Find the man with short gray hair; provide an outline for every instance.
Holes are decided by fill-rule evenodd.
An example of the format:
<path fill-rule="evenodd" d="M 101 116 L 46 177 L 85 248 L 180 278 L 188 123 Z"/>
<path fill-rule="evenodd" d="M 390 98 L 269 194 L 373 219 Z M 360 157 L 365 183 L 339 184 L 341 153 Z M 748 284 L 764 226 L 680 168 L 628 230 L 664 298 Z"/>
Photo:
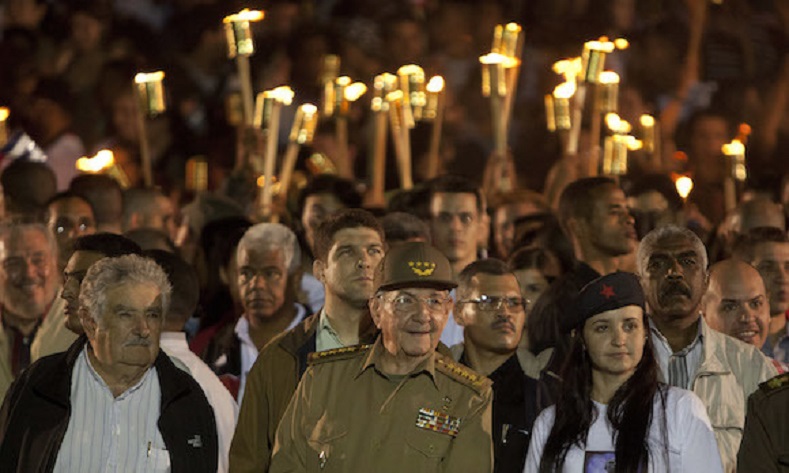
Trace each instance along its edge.
<path fill-rule="evenodd" d="M 705 403 L 715 434 L 725 472 L 733 472 L 736 467 L 736 457 L 742 436 L 747 398 L 758 388 L 759 383 L 773 377 L 777 373 L 771 362 L 755 347 L 711 329 L 701 315 L 702 299 L 709 285 L 708 260 L 704 245 L 693 232 L 685 228 L 670 225 L 653 230 L 644 237 L 637 252 L 637 265 L 650 313 L 650 332 L 662 380 L 668 384 L 693 391 Z"/>
<path fill-rule="evenodd" d="M 108 468 L 127 471 L 217 472 L 217 435 L 213 412 L 200 386 L 186 373 L 177 368 L 159 348 L 159 338 L 164 317 L 169 305 L 171 288 L 164 271 L 151 260 L 135 255 L 101 259 L 91 266 L 82 284 L 79 313 L 86 337 L 81 337 L 65 352 L 46 357 L 31 365 L 13 384 L 0 411 L 0 464 L 9 471 L 102 471 Z"/>
<path fill-rule="evenodd" d="M 296 326 L 308 315 L 307 309 L 297 302 L 296 293 L 300 280 L 300 251 L 296 235 L 284 225 L 272 223 L 261 223 L 248 228 L 237 248 L 237 270 L 236 275 L 242 304 L 244 311 L 236 324 L 227 326 L 218 332 L 206 350 L 204 358 L 240 402 L 243 396 L 247 374 L 257 358 L 259 351 L 275 336 Z"/>

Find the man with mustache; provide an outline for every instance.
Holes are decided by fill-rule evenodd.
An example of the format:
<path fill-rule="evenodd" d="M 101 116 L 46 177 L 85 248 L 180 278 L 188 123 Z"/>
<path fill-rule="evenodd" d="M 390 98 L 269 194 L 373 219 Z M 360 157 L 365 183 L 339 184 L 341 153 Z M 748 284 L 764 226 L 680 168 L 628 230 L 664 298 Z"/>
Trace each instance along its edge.
<path fill-rule="evenodd" d="M 702 301 L 702 312 L 708 325 L 713 329 L 759 348 L 763 346 L 767 337 L 770 317 L 768 298 L 762 278 L 756 269 L 745 262 L 735 259 L 729 259 L 717 263 L 710 268 L 710 282 L 709 287 Z M 787 371 L 786 366 L 774 359 L 770 359 L 779 374 Z"/>
<path fill-rule="evenodd" d="M 237 247 L 237 268 L 236 275 L 244 313 L 235 324 L 230 324 L 218 332 L 205 351 L 204 358 L 239 401 L 243 398 L 247 375 L 262 348 L 276 336 L 298 325 L 307 315 L 307 309 L 296 301 L 296 290 L 299 286 L 300 249 L 295 234 L 284 225 L 272 223 L 261 223 L 248 228 Z"/>
<path fill-rule="evenodd" d="M 382 333 L 372 345 L 349 347 L 315 353 L 278 427 L 270 469 L 271 473 L 307 471 L 354 472 L 455 471 L 489 473 L 493 465 L 490 428 L 492 391 L 488 379 L 436 352 L 440 336 L 453 305 L 449 292 L 455 285 L 449 261 L 436 249 L 422 242 L 401 244 L 390 250 L 375 270 L 374 285 L 376 292 L 369 302 L 371 317 Z"/>
<path fill-rule="evenodd" d="M 10 384 L 31 362 L 31 347 L 43 322 L 61 324 L 59 316 L 63 311 L 62 302 L 55 298 L 58 290 L 57 245 L 54 236 L 43 224 L 2 224 L 0 228 L 0 296 L 0 319 L 2 326 L 0 333 L 0 396 L 5 394 Z"/>
<path fill-rule="evenodd" d="M 47 317 L 31 346 L 31 360 L 35 361 L 40 358 L 48 355 L 65 351 L 75 341 L 77 336 L 84 334 L 84 330 L 79 319 L 78 313 L 80 285 L 91 265 L 104 257 L 116 257 L 128 254 L 140 254 L 141 250 L 138 245 L 123 236 L 104 232 L 96 234 L 86 235 L 74 240 L 73 251 L 66 264 L 63 274 L 63 287 L 60 295 L 62 311 Z"/>
<path fill-rule="evenodd" d="M 770 316 L 767 340 L 761 348 L 766 355 L 782 363 L 789 363 L 789 326 L 786 320 L 786 316 L 789 309 L 789 241 L 786 232 L 778 228 L 764 227 L 753 229 L 743 236 L 735 243 L 733 256 L 750 264 L 758 270 L 764 282 L 769 298 L 769 308 Z"/>
<path fill-rule="evenodd" d="M 498 473 L 513 472 L 522 472 L 530 438 L 531 429 L 538 412 L 536 404 L 537 381 L 527 376 L 516 354 L 525 321 L 525 302 L 521 294 L 518 280 L 503 261 L 495 259 L 476 260 L 465 268 L 458 277 L 457 301 L 454 315 L 458 323 L 464 327 L 464 343 L 453 347 L 453 353 L 461 363 L 490 378 L 493 383 L 493 435 L 495 466 L 494 471 Z"/>
<path fill-rule="evenodd" d="M 383 229 L 373 215 L 361 209 L 347 209 L 339 211 L 325 219 L 316 228 L 314 234 L 315 261 L 313 267 L 315 276 L 322 282 L 325 292 L 325 304 L 318 313 L 314 314 L 292 329 L 277 337 L 264 348 L 250 372 L 244 398 L 230 452 L 230 472 L 251 472 L 268 471 L 277 426 L 305 369 L 309 353 L 374 342 L 376 330 L 371 320 L 367 303 L 373 293 L 373 273 L 384 254 L 385 246 Z"/>
<path fill-rule="evenodd" d="M 701 302 L 709 282 L 707 253 L 701 240 L 690 230 L 670 225 L 653 230 L 647 234 L 640 244 L 637 255 L 637 265 L 650 313 L 650 331 L 662 380 L 668 384 L 693 391 L 705 403 L 715 434 L 725 472 L 730 472 L 736 469 L 736 456 L 742 436 L 747 397 L 758 388 L 759 383 L 778 374 L 772 364 L 757 348 L 711 329 L 701 315 Z"/>
<path fill-rule="evenodd" d="M 121 471 L 217 472 L 217 435 L 213 412 L 201 388 L 191 376 L 177 368 L 159 348 L 159 338 L 164 318 L 170 303 L 171 287 L 163 270 L 151 260 L 135 255 L 98 260 L 88 271 L 81 287 L 79 313 L 86 337 L 79 338 L 66 352 L 46 357 L 33 364 L 14 382 L 0 410 L 0 463 L 7 472 L 51 471 L 57 472 L 117 470 Z"/>

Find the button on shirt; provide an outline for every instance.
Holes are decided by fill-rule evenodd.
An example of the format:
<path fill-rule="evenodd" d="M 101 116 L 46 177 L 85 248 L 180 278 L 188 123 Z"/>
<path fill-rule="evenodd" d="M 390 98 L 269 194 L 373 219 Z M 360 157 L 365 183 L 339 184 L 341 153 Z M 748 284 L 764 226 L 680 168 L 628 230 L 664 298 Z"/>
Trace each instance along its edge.
<path fill-rule="evenodd" d="M 249 331 L 249 321 L 244 317 L 240 317 L 237 322 L 235 328 L 235 333 L 240 341 L 241 365 L 241 369 L 240 382 L 238 394 L 239 404 L 243 398 L 247 375 L 258 356 L 259 352 L 256 346 L 252 340 Z M 288 331 L 300 323 L 307 315 L 306 309 L 300 304 L 295 304 L 296 311 L 296 315 L 284 331 Z"/>
<path fill-rule="evenodd" d="M 649 324 L 656 357 L 663 379 L 667 384 L 685 389 L 692 389 L 692 384 L 703 354 L 703 339 L 701 331 L 701 322 L 697 322 L 697 335 L 689 345 L 675 353 L 664 336 L 650 320 Z"/>
<path fill-rule="evenodd" d="M 115 398 L 108 386 L 91 365 L 87 355 L 87 346 L 80 354 L 73 369 L 71 385 L 71 412 L 67 429 L 59 451 L 54 469 L 54 473 L 79 472 L 170 472 L 170 458 L 157 424 L 160 414 L 161 392 L 156 369 L 151 367 L 138 383 Z"/>

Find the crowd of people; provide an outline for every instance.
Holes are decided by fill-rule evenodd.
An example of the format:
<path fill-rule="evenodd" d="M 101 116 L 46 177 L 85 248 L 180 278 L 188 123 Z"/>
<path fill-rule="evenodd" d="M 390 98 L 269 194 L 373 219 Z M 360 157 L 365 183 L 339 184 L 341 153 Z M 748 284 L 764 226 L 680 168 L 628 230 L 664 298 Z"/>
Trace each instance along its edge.
<path fill-rule="evenodd" d="M 421 471 L 506 472 L 724 472 L 779 471 L 787 465 L 789 393 L 789 135 L 789 3 L 770 0 L 600 0 L 256 1 L 8 0 L 0 9 L 0 105 L 9 111 L 0 121 L 0 400 L 0 471 L 303 472 Z M 410 131 L 413 183 L 405 181 L 396 138 L 385 143 L 384 202 L 374 195 L 375 117 L 371 92 L 350 106 L 345 135 L 332 117 L 321 117 L 312 141 L 298 151 L 295 173 L 267 207 L 256 160 L 267 153 L 268 129 L 244 124 L 241 103 L 244 78 L 229 55 L 223 18 L 244 8 L 264 10 L 264 20 L 252 23 L 255 52 L 249 58 L 253 91 L 288 85 L 295 91 L 294 105 L 282 109 L 277 154 L 283 157 L 297 104 L 322 104 L 325 57 L 337 55 L 340 73 L 372 87 L 375 76 L 414 63 L 445 79 L 443 127 L 420 122 Z M 606 67 L 620 74 L 618 114 L 632 124 L 648 113 L 658 122 L 657 146 L 629 151 L 627 172 L 609 176 L 589 165 L 601 152 L 603 135 L 582 112 L 577 151 L 560 134 L 547 130 L 544 97 L 561 81 L 551 64 L 581 54 L 585 40 L 626 37 L 630 46 L 608 53 Z M 497 148 L 490 104 L 482 94 L 480 56 L 490 52 L 494 26 L 510 22 L 523 25 L 523 48 L 504 153 Z M 145 118 L 132 84 L 136 73 L 163 70 L 167 112 Z M 747 178 L 726 166 L 721 147 L 736 138 L 746 145 Z M 113 170 L 82 172 L 76 161 L 106 148 L 114 152 Z M 202 185 L 193 182 L 196 158 L 208 164 Z M 675 184 L 680 176 L 693 178 L 689 196 Z M 438 170 L 430 159 L 438 138 Z"/>

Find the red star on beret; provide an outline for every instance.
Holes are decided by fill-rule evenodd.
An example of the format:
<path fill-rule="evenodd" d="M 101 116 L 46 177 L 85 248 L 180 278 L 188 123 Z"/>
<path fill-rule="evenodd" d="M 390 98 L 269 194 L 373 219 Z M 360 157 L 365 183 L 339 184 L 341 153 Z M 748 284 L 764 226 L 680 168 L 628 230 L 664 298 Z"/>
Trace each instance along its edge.
<path fill-rule="evenodd" d="M 615 296 L 616 295 L 612 286 L 609 286 L 603 283 L 603 287 L 600 293 L 600 295 L 602 295 L 606 297 L 606 299 L 608 299 Z"/>

